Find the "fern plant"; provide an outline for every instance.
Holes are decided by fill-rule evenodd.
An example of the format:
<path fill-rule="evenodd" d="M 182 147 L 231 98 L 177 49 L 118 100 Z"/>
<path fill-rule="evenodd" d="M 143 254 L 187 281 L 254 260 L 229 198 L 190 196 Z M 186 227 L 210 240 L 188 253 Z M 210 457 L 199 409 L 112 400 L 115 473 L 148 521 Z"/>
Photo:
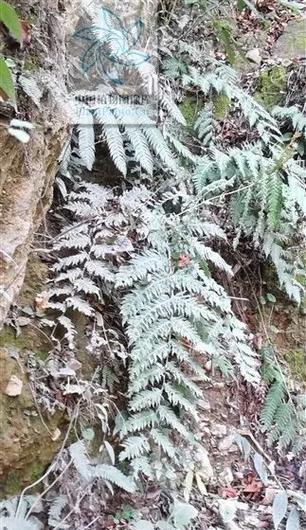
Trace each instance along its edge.
<path fill-rule="evenodd" d="M 48 525 L 52 528 L 59 528 L 63 527 L 61 524 L 63 518 L 62 516 L 63 510 L 67 507 L 68 503 L 68 497 L 65 495 L 58 495 L 53 499 L 49 508 L 48 515 Z"/>
<path fill-rule="evenodd" d="M 129 405 L 130 416 L 121 427 L 124 448 L 120 456 L 121 460 L 130 460 L 136 477 L 141 472 L 149 476 L 153 476 L 152 459 L 152 450 L 171 460 L 173 465 L 178 464 L 179 446 L 185 442 L 192 444 L 195 440 L 193 435 L 194 425 L 197 420 L 197 401 L 203 392 L 194 379 L 207 379 L 200 362 L 201 357 L 208 358 L 227 359 L 229 363 L 236 363 L 247 380 L 255 384 L 259 382 L 258 359 L 248 344 L 244 327 L 234 316 L 231 310 L 230 301 L 224 290 L 208 273 L 208 263 L 230 275 L 231 270 L 227 263 L 207 244 L 211 236 L 225 237 L 222 231 L 214 224 L 203 221 L 186 213 L 181 215 L 179 220 L 173 215 L 168 216 L 161 210 L 152 212 L 149 239 L 150 247 L 121 268 L 116 276 L 116 287 L 129 289 L 122 302 L 122 315 L 130 342 Z M 178 445 L 177 438 L 182 440 Z"/>
<path fill-rule="evenodd" d="M 33 515 L 29 517 L 30 510 L 36 499 L 36 496 L 27 495 L 20 499 L 17 497 L 13 497 L 7 500 L 0 502 L 0 530 L 41 530 L 42 526 L 41 522 Z"/>
<path fill-rule="evenodd" d="M 158 157 L 161 163 L 174 172 L 178 167 L 175 155 L 170 149 L 161 132 L 150 117 L 149 110 L 140 106 L 114 107 L 106 105 L 93 108 L 77 103 L 77 109 L 78 135 L 79 153 L 82 160 L 88 169 L 92 169 L 95 157 L 95 141 L 94 122 L 102 127 L 99 137 L 106 142 L 115 165 L 123 175 L 127 175 L 127 156 L 130 151 L 136 163 L 146 172 L 151 175 L 153 171 L 153 156 Z"/>
<path fill-rule="evenodd" d="M 213 112 L 213 105 L 210 104 L 205 106 L 199 113 L 194 125 L 194 128 L 199 138 L 202 142 L 205 147 L 212 145 L 215 126 L 215 122 Z"/>
<path fill-rule="evenodd" d="M 20 530 L 21 528 L 24 530 L 41 530 L 41 525 L 39 521 L 27 520 L 22 517 L 17 517 L 19 518 L 12 516 L 14 517 L 5 517 L 0 519 L 0 529 L 3 530 Z"/>
<path fill-rule="evenodd" d="M 89 458 L 84 440 L 71 444 L 68 450 L 73 463 L 78 473 L 78 479 L 81 483 L 82 487 L 87 486 L 98 480 L 102 481 L 113 494 L 113 486 L 118 487 L 129 493 L 135 492 L 135 484 L 133 480 L 123 474 L 116 466 L 107 464 L 103 462 L 95 463 Z M 43 527 L 41 521 L 32 514 L 32 509 L 37 503 L 38 497 L 34 495 L 19 498 L 15 497 L 0 503 L 0 530 L 41 530 Z M 48 512 L 48 527 L 53 528 L 69 528 L 64 524 L 62 512 L 65 508 L 69 507 L 69 498 L 65 495 L 61 494 L 52 499 Z"/>
<path fill-rule="evenodd" d="M 269 444 L 277 442 L 282 449 L 292 446 L 294 451 L 298 451 L 305 445 L 306 423 L 306 396 L 301 395 L 297 398 L 293 398 L 289 393 L 287 389 L 285 377 L 280 368 L 276 363 L 273 353 L 269 348 L 262 350 L 262 357 L 263 361 L 262 370 L 263 379 L 268 384 L 268 390 L 264 407 L 261 413 L 261 422 L 268 437 Z"/>
<path fill-rule="evenodd" d="M 182 81 L 184 85 L 193 87 L 200 91 L 203 95 L 212 97 L 216 94 L 226 96 L 229 100 L 233 109 L 237 108 L 248 121 L 250 126 L 256 128 L 262 141 L 266 144 L 272 141 L 271 139 L 280 137 L 280 132 L 275 118 L 267 111 L 250 95 L 240 86 L 239 78 L 235 70 L 229 66 L 219 62 L 212 62 L 208 63 L 204 72 L 195 67 L 190 67 L 188 73 L 182 76 Z"/>
<path fill-rule="evenodd" d="M 306 173 L 299 159 L 299 147 L 295 142 L 305 136 L 305 117 L 297 107 L 277 108 L 271 113 L 262 107 L 240 84 L 239 78 L 234 69 L 220 62 L 206 58 L 202 61 L 198 52 L 182 42 L 179 51 L 184 58 L 189 55 L 189 61 L 201 65 L 185 67 L 189 70 L 180 76 L 185 88 L 196 91 L 198 98 L 204 98 L 204 103 L 198 114 L 194 127 L 197 135 L 202 141 L 204 154 L 194 158 L 195 166 L 193 178 L 200 201 L 210 200 L 215 196 L 215 202 L 222 207 L 226 206 L 231 215 L 235 231 L 234 248 L 238 243 L 242 234 L 252 238 L 256 248 L 260 249 L 264 257 L 273 261 L 281 286 L 291 298 L 300 303 L 303 293 L 303 286 L 295 280 L 305 275 L 302 251 L 298 251 L 296 236 L 306 210 Z M 255 142 L 237 147 L 226 151 L 216 137 L 214 119 L 211 101 L 217 96 L 226 97 L 229 102 L 231 116 L 241 121 L 241 117 L 247 120 L 250 131 L 255 130 L 260 139 Z M 292 123 L 293 135 L 289 144 L 284 143 L 280 127 L 286 121 Z M 225 203 L 221 198 L 226 195 L 227 187 L 230 191 L 230 200 Z"/>
<path fill-rule="evenodd" d="M 187 530 L 187 528 L 190 528 L 190 524 L 197 518 L 198 511 L 195 507 L 190 504 L 185 503 L 175 500 L 171 509 L 171 512 L 168 518 L 158 521 L 154 525 L 152 522 L 145 520 L 139 520 L 132 528 L 132 530 L 155 530 L 156 527 L 160 530 Z"/>
<path fill-rule="evenodd" d="M 276 269 L 280 284 L 287 291 L 288 295 L 299 303 L 303 292 L 303 286 L 295 279 L 297 274 L 303 275 L 302 255 L 296 254 L 296 245 L 291 251 L 290 242 L 294 242 L 295 233 L 302 217 L 306 212 L 306 188 L 305 183 L 306 173 L 297 161 L 288 156 L 286 147 L 273 149 L 271 154 L 265 156 L 259 144 L 246 146 L 242 148 L 232 148 L 226 153 L 215 147 L 206 155 L 200 158 L 195 170 L 193 178 L 195 186 L 200 198 L 204 195 L 203 200 L 216 196 L 219 199 L 223 184 L 227 182 L 229 187 L 237 190 L 231 194 L 229 208 L 236 231 L 235 243 L 237 244 L 242 233 L 252 238 L 256 248 L 261 247 L 266 257 L 271 259 Z M 219 182 L 221 186 L 221 191 L 218 186 Z"/>
<path fill-rule="evenodd" d="M 131 479 L 126 476 L 115 466 L 102 463 L 92 464 L 88 455 L 83 441 L 79 441 L 69 446 L 69 451 L 75 467 L 82 479 L 86 482 L 91 482 L 97 479 L 101 479 L 109 485 L 114 485 L 121 488 L 126 491 L 131 493 L 135 491 L 136 486 L 132 479 Z"/>
<path fill-rule="evenodd" d="M 116 197 L 111 189 L 94 184 L 84 182 L 76 186 L 75 191 L 70 193 L 65 208 L 74 217 L 70 227 L 63 229 L 53 247 L 60 257 L 54 266 L 54 277 L 53 284 L 49 291 L 50 298 L 48 307 L 55 310 L 58 314 L 56 322 L 66 329 L 65 337 L 70 348 L 74 348 L 74 342 L 76 331 L 70 313 L 76 311 L 81 313 L 87 317 L 94 319 L 95 315 L 95 304 L 103 302 L 103 295 L 109 293 L 115 281 L 115 273 L 118 267 L 126 257 L 133 254 L 135 241 L 144 237 L 143 233 L 146 229 L 146 202 L 150 200 L 150 193 L 143 187 L 135 188 Z"/>
<path fill-rule="evenodd" d="M 155 169 L 165 169 L 174 173 L 178 171 L 179 167 L 177 156 L 192 158 L 192 154 L 171 132 L 167 133 L 168 126 L 174 122 L 182 128 L 186 125 L 185 119 L 176 103 L 171 90 L 168 85 L 160 80 L 155 104 L 126 104 L 123 97 L 120 101 L 120 92 L 116 86 L 116 94 L 119 98 L 119 104 L 97 104 L 101 99 L 101 94 L 97 91 L 77 91 L 73 94 L 75 99 L 73 107 L 77 129 L 79 156 L 89 170 L 93 167 L 95 152 L 95 140 L 105 142 L 109 149 L 110 155 L 119 171 L 125 176 L 128 170 L 135 165 L 147 174 L 152 176 L 154 163 Z M 128 28 L 124 29 L 123 24 L 119 22 L 119 18 L 106 8 L 97 10 L 95 5 L 85 2 L 83 6 L 91 20 L 91 24 L 80 32 L 87 42 L 92 40 L 92 63 L 99 62 L 100 55 L 106 57 L 105 46 L 110 54 L 112 65 L 116 64 L 125 65 L 127 70 L 138 76 L 140 88 L 158 78 L 155 69 L 146 50 L 137 50 L 129 49 L 128 39 L 131 35 Z M 158 103 L 158 114 L 163 115 L 163 134 L 157 124 L 158 118 L 156 108 Z M 108 77 L 105 69 L 103 69 L 102 80 Z M 137 31 L 141 25 L 135 25 L 133 32 Z M 104 51 L 99 54 L 94 52 L 101 49 Z M 112 36 L 112 31 L 116 36 L 116 40 Z M 169 124 L 164 117 L 169 117 Z M 96 65 L 100 73 L 100 67 Z"/>
<path fill-rule="evenodd" d="M 299 108 L 295 106 L 289 107 L 275 107 L 273 110 L 273 115 L 279 119 L 285 121 L 289 121 L 291 124 L 293 129 L 303 134 L 306 139 L 306 119 L 305 115 Z"/>

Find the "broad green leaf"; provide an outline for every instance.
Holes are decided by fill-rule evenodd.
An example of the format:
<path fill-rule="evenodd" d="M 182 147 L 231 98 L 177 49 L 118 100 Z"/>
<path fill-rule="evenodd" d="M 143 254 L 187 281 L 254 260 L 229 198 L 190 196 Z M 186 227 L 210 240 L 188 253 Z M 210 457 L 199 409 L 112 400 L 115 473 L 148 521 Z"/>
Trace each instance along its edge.
<path fill-rule="evenodd" d="M 16 40 L 21 41 L 22 37 L 22 28 L 20 20 L 17 14 L 15 9 L 6 2 L 4 0 L 0 0 L 0 21 L 6 26 L 10 33 Z"/>
<path fill-rule="evenodd" d="M 267 485 L 268 480 L 267 469 L 266 465 L 263 458 L 260 454 L 256 452 L 253 457 L 254 466 L 257 473 L 260 479 L 264 485 Z"/>
<path fill-rule="evenodd" d="M 290 512 L 289 516 L 288 517 L 286 526 L 286 530 L 299 530 L 300 526 L 300 520 L 298 511 L 294 506 Z"/>
<path fill-rule="evenodd" d="M 16 101 L 15 89 L 13 80 L 11 72 L 6 63 L 3 57 L 0 57 L 0 89 L 2 89 L 7 96 L 14 102 Z"/>
<path fill-rule="evenodd" d="M 255 2 L 252 2 L 252 0 L 238 0 L 237 3 L 237 9 L 241 12 L 244 8 L 248 7 L 257 17 L 263 18 L 258 11 L 255 6 Z"/>
<path fill-rule="evenodd" d="M 245 461 L 247 461 L 250 455 L 251 451 L 251 446 L 247 439 L 239 434 L 236 434 L 235 437 L 235 442 L 238 446 L 240 450 L 244 457 Z"/>
<path fill-rule="evenodd" d="M 299 142 L 297 146 L 297 151 L 300 156 L 303 156 L 305 153 L 305 145 L 301 142 Z"/>
<path fill-rule="evenodd" d="M 201 477 L 199 473 L 195 473 L 195 475 L 197 486 L 199 490 L 202 495 L 207 495 L 207 490 L 205 484 L 203 482 Z"/>
<path fill-rule="evenodd" d="M 172 526 L 169 522 L 160 520 L 156 524 L 158 529 L 161 530 L 177 530 L 176 528 Z"/>
<path fill-rule="evenodd" d="M 192 505 L 186 503 L 182 503 L 178 501 L 175 501 L 171 517 L 176 525 L 180 528 L 184 528 L 188 526 L 192 520 L 197 516 L 198 512 Z"/>
<path fill-rule="evenodd" d="M 305 9 L 305 5 L 304 3 L 287 0 L 279 0 L 280 3 L 286 7 L 298 12 L 298 11 L 303 10 Z"/>
<path fill-rule="evenodd" d="M 275 530 L 277 530 L 281 522 L 284 518 L 287 512 L 288 504 L 288 496 L 286 491 L 285 490 L 280 492 L 275 496 L 272 507 L 272 512 L 273 522 Z"/>

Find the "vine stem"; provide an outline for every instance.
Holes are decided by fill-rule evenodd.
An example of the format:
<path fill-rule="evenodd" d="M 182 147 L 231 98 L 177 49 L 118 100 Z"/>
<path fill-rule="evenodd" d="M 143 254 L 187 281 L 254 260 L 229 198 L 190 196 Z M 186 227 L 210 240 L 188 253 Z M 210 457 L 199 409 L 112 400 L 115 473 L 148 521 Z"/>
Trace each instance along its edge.
<path fill-rule="evenodd" d="M 89 523 L 84 527 L 83 528 L 82 530 L 86 530 L 96 522 L 99 518 L 99 516 L 96 517 Z"/>

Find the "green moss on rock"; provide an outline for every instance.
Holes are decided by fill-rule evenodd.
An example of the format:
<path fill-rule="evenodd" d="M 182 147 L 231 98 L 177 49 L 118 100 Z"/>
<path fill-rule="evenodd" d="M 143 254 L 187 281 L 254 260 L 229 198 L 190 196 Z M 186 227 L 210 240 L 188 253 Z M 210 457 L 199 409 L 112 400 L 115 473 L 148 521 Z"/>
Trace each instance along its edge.
<path fill-rule="evenodd" d="M 4 495 L 10 497 L 10 496 L 14 496 L 19 493 L 22 489 L 22 483 L 20 477 L 17 472 L 13 471 L 11 471 L 8 475 L 6 479 L 5 487 L 4 489 L 0 488 L 0 490 L 3 496 Z"/>
<path fill-rule="evenodd" d="M 17 336 L 15 330 L 9 326 L 5 326 L 0 332 L 0 346 L 8 348 L 12 348 L 22 352 L 29 351 L 34 352 L 40 359 L 45 360 L 48 355 L 52 345 L 48 339 L 38 328 L 34 328 L 30 326 L 21 327 L 21 332 L 19 336 Z"/>
<path fill-rule="evenodd" d="M 281 103 L 283 99 L 285 93 L 286 85 L 286 69 L 281 66 L 273 66 L 272 68 L 261 73 L 258 83 L 256 92 L 255 97 L 266 109 L 271 110 L 275 106 Z"/>
<path fill-rule="evenodd" d="M 231 104 L 230 98 L 224 94 L 222 94 L 222 93 L 215 97 L 213 109 L 214 111 L 214 115 L 217 120 L 224 120 L 226 117 L 229 111 Z"/>
<path fill-rule="evenodd" d="M 273 55 L 278 58 L 287 59 L 291 60 L 294 58 L 299 58 L 301 59 L 305 57 L 306 41 L 306 21 L 303 17 L 303 19 L 297 20 L 296 19 L 289 21 L 283 33 L 277 41 L 274 47 L 273 51 Z"/>
<path fill-rule="evenodd" d="M 17 349 L 22 349 L 22 350 L 26 348 L 26 344 L 23 336 L 21 334 L 17 337 L 15 332 L 12 328 L 8 326 L 4 326 L 4 327 L 0 333 L 0 345 L 3 347 L 14 347 Z"/>
<path fill-rule="evenodd" d="M 232 65 L 234 65 L 236 61 L 236 46 L 234 36 L 234 28 L 230 21 L 226 19 L 215 18 L 212 23 L 213 28 L 216 36 L 223 49 L 228 61 Z"/>
<path fill-rule="evenodd" d="M 193 97 L 188 97 L 184 99 L 184 100 L 179 106 L 179 108 L 183 115 L 186 121 L 187 127 L 191 129 L 192 129 L 196 118 L 197 112 L 197 102 L 195 98 Z"/>
<path fill-rule="evenodd" d="M 62 413 L 58 413 L 50 418 L 45 416 L 43 422 L 37 409 L 28 380 L 22 357 L 19 355 L 18 363 L 10 354 L 10 349 L 1 348 L 0 348 L 0 483 L 0 496 L 2 497 L 19 493 L 22 488 L 36 481 L 43 473 L 45 469 L 52 461 L 62 442 L 62 438 L 58 436 L 55 442 L 52 438 L 55 430 L 59 428 L 64 433 L 66 421 Z M 6 395 L 6 389 L 12 375 L 18 377 L 22 382 L 22 389 L 20 395 L 13 397 Z"/>
<path fill-rule="evenodd" d="M 18 304 L 22 306 L 29 305 L 33 305 L 36 297 L 38 293 L 45 289 L 46 283 L 48 279 L 48 275 L 49 273 L 47 264 L 43 263 L 38 257 L 32 255 L 29 259 L 27 265 L 25 278 L 24 283 L 18 298 Z"/>

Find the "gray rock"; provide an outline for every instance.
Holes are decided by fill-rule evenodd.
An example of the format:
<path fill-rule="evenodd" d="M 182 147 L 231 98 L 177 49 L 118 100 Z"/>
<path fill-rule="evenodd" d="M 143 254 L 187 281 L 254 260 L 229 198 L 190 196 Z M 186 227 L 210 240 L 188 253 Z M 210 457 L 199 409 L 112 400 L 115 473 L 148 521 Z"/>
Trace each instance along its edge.
<path fill-rule="evenodd" d="M 264 49 L 265 43 L 267 39 L 267 31 L 259 31 L 255 32 L 250 32 L 244 35 L 239 38 L 237 43 L 241 53 L 238 55 L 235 67 L 240 73 L 245 74 L 250 73 L 257 70 L 262 60 L 262 50 Z"/>
<path fill-rule="evenodd" d="M 252 48 L 254 49 L 249 50 L 246 55 L 246 58 L 256 64 L 259 65 L 261 64 L 262 60 L 261 52 L 260 52 L 259 48 Z"/>
<path fill-rule="evenodd" d="M 21 392 L 22 394 L 23 383 L 21 379 L 14 375 L 13 374 L 10 378 L 5 390 L 5 393 L 7 396 L 14 397 L 20 396 Z"/>
<path fill-rule="evenodd" d="M 284 32 L 277 41 L 274 47 L 273 52 L 273 56 L 276 58 L 286 59 L 290 60 L 295 58 L 306 58 L 306 19 L 301 20 L 294 20 L 289 22 Z"/>
<path fill-rule="evenodd" d="M 221 438 L 227 435 L 227 428 L 225 425 L 219 424 L 214 424 L 211 429 L 211 434 L 217 437 Z"/>
<path fill-rule="evenodd" d="M 235 435 L 231 434 L 232 435 L 227 436 L 219 442 L 218 449 L 223 452 L 223 451 L 227 451 L 233 446 L 235 438 Z"/>

